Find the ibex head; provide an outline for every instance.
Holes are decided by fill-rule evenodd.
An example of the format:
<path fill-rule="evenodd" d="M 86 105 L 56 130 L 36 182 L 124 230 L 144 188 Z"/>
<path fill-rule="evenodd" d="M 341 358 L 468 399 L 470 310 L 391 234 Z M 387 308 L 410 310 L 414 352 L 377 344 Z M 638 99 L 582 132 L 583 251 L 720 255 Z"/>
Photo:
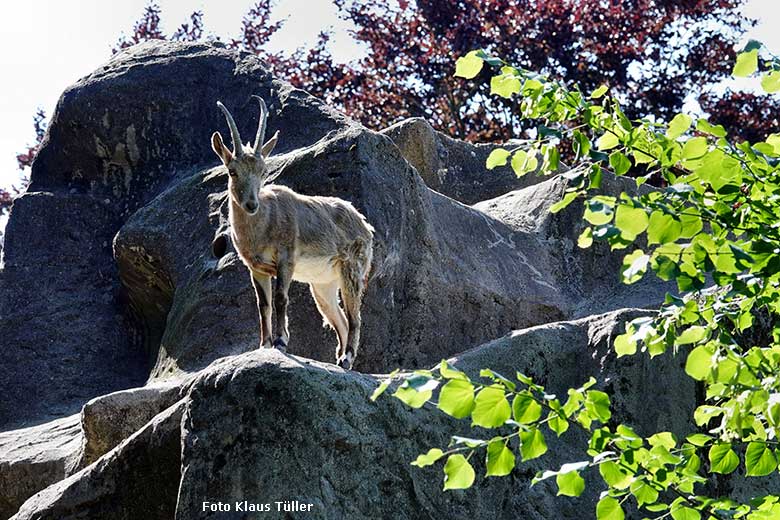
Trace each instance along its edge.
<path fill-rule="evenodd" d="M 257 213 L 258 207 L 258 197 L 259 191 L 268 178 L 268 170 L 264 160 L 270 155 L 278 140 L 278 131 L 268 141 L 263 144 L 268 113 L 264 100 L 258 96 L 252 96 L 259 100 L 261 110 L 259 124 L 254 144 L 243 145 L 235 122 L 231 114 L 222 103 L 218 101 L 217 105 L 225 115 L 231 134 L 233 151 L 229 150 L 225 145 L 220 132 L 214 132 L 211 140 L 213 150 L 220 158 L 228 170 L 229 176 L 228 186 L 230 198 L 249 214 Z"/>

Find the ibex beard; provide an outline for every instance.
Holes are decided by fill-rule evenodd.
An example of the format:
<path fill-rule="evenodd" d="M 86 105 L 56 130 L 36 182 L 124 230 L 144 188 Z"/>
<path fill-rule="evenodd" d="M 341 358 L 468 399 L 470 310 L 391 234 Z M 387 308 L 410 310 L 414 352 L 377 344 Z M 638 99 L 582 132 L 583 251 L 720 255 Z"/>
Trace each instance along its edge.
<path fill-rule="evenodd" d="M 275 147 L 279 137 L 278 131 L 266 142 L 265 135 L 268 113 L 264 99 L 254 96 L 260 102 L 260 120 L 254 144 L 243 145 L 233 117 L 221 102 L 216 102 L 226 118 L 233 142 L 233 151 L 227 148 L 219 132 L 212 134 L 212 147 L 228 171 L 229 217 L 233 243 L 239 257 L 249 270 L 256 295 L 260 324 L 260 345 L 264 348 L 286 349 L 290 341 L 287 313 L 289 287 L 292 280 L 308 283 L 313 297 L 326 325 L 330 325 L 337 334 L 336 364 L 351 370 L 357 353 L 361 327 L 361 307 L 372 262 L 374 229 L 348 201 L 333 197 L 301 195 L 284 186 L 273 184 L 265 161 Z M 276 318 L 272 332 L 272 305 Z M 272 291 L 272 277 L 276 281 Z"/>

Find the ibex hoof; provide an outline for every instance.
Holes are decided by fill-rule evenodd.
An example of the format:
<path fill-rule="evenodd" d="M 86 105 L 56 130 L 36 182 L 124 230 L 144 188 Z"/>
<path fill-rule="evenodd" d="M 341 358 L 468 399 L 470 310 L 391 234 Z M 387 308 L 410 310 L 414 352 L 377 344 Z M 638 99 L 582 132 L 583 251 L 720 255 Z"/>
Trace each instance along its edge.
<path fill-rule="evenodd" d="M 270 340 L 266 340 L 266 341 L 260 343 L 260 349 L 269 349 L 273 348 L 271 343 Z"/>
<path fill-rule="evenodd" d="M 353 356 L 349 353 L 345 354 L 340 360 L 337 360 L 337 363 L 342 369 L 347 370 L 351 370 L 352 368 L 353 360 Z"/>
<path fill-rule="evenodd" d="M 282 352 L 286 352 L 287 348 L 287 343 L 280 337 L 279 337 L 273 342 L 272 346 Z"/>

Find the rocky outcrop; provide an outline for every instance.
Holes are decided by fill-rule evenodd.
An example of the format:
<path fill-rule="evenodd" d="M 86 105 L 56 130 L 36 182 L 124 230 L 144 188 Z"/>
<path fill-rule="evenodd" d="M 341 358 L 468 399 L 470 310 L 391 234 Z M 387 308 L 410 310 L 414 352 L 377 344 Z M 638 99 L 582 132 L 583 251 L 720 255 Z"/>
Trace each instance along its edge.
<path fill-rule="evenodd" d="M 180 441 L 180 424 L 184 405 L 180 402 L 153 418 L 150 422 L 92 465 L 49 487 L 29 499 L 12 518 L 16 520 L 67 520 L 85 518 L 110 518 L 120 520 L 148 519 L 153 520 L 168 520 L 174 516 L 181 464 Z"/>
<path fill-rule="evenodd" d="M 626 289 L 616 278 L 621 258 L 604 248 L 577 249 L 581 205 L 552 216 L 548 211 L 566 189 L 566 176 L 516 178 L 509 168 L 486 171 L 483 162 L 494 146 L 466 144 L 443 136 L 418 119 L 404 122 L 383 132 L 372 132 L 268 73 L 257 57 L 213 44 L 149 42 L 123 52 L 64 92 L 33 168 L 30 190 L 15 203 L 6 234 L 4 267 L 0 272 L 0 335 L 3 339 L 0 379 L 0 445 L 0 519 L 9 516 L 27 499 L 15 518 L 223 518 L 203 510 L 203 500 L 309 501 L 317 518 L 517 516 L 531 518 L 574 518 L 589 496 L 578 502 L 554 501 L 544 485 L 517 494 L 539 464 L 520 468 L 513 478 L 483 480 L 473 492 L 442 493 L 437 469 L 416 470 L 407 464 L 419 452 L 469 426 L 440 416 L 407 410 L 390 398 L 374 404 L 366 400 L 378 378 L 360 373 L 429 366 L 448 356 L 466 371 L 488 366 L 505 371 L 526 370 L 556 390 L 580 384 L 591 373 L 616 393 L 617 413 L 645 428 L 685 429 L 686 425 L 665 412 L 690 408 L 694 396 L 676 361 L 614 360 L 607 343 L 624 319 L 660 301 L 667 286 L 650 281 Z M 375 259 L 363 310 L 363 334 L 354 374 L 332 367 L 336 338 L 323 324 L 305 285 L 292 285 L 290 356 L 257 349 L 257 319 L 252 286 L 232 247 L 226 212 L 226 173 L 210 149 L 209 135 L 225 126 L 215 100 L 230 106 L 244 135 L 252 135 L 258 112 L 251 95 L 260 94 L 271 108 L 268 132 L 281 131 L 278 152 L 268 163 L 281 182 L 301 193 L 338 196 L 354 203 L 376 229 Z M 640 386 L 664 373 L 683 396 L 659 397 L 656 411 L 647 409 Z M 576 455 L 574 440 L 550 440 L 560 461 Z M 627 187 L 605 175 L 604 190 L 615 193 Z"/>
<path fill-rule="evenodd" d="M 517 517 L 533 519 L 578 518 L 583 508 L 592 508 L 597 496 L 593 487 L 579 500 L 556 498 L 546 484 L 527 489 L 529 478 L 539 469 L 582 458 L 588 442 L 574 429 L 559 440 L 550 432 L 551 455 L 528 464 L 520 464 L 515 475 L 504 479 L 478 479 L 474 488 L 461 492 L 442 492 L 440 467 L 417 469 L 408 463 L 429 447 L 446 445 L 450 433 L 476 436 L 465 421 L 456 421 L 432 410 L 410 410 L 388 395 L 373 404 L 368 398 L 379 379 L 271 350 L 259 350 L 218 360 L 197 375 L 185 399 L 162 414 L 93 465 L 30 499 L 14 519 L 76 518 L 78 514 L 93 518 L 110 513 L 117 518 L 169 518 L 175 503 L 177 519 L 242 517 L 203 509 L 203 502 L 270 504 L 287 500 L 311 505 L 310 512 L 269 512 L 271 518 L 374 518 L 378 517 L 447 518 Z M 474 373 L 486 365 L 508 374 L 516 369 L 535 376 L 551 390 L 560 391 L 593 375 L 615 396 L 616 420 L 638 425 L 643 430 L 668 429 L 682 434 L 691 426 L 678 418 L 687 416 L 695 405 L 694 382 L 685 376 L 679 358 L 664 356 L 651 362 L 646 356 L 616 360 L 611 351 L 611 339 L 622 330 L 623 322 L 643 313 L 632 309 L 570 322 L 553 323 L 523 330 L 471 350 L 451 360 L 458 368 Z M 646 384 L 662 377 L 665 382 L 650 402 L 641 396 Z M 175 479 L 179 488 L 162 479 Z M 147 487 L 141 488 L 135 479 L 142 479 Z"/>
<path fill-rule="evenodd" d="M 149 421 L 181 399 L 188 390 L 188 381 L 172 379 L 161 383 L 155 383 L 142 387 L 115 392 L 90 400 L 82 409 L 80 417 L 81 431 L 83 438 L 77 468 L 81 469 L 89 465 L 146 425 Z"/>
<path fill-rule="evenodd" d="M 69 417 L 18 430 L 0 432 L 0 518 L 5 519 L 13 515 L 28 498 L 40 490 L 65 478 L 78 465 L 78 452 L 82 442 L 78 415 Z"/>
<path fill-rule="evenodd" d="M 381 132 L 391 138 L 407 161 L 415 168 L 428 187 L 465 204 L 472 204 L 541 182 L 544 178 L 531 173 L 519 178 L 514 173 L 508 166 L 491 170 L 486 169 L 486 159 L 492 151 L 501 146 L 493 144 L 474 144 L 452 138 L 441 132 L 435 130 L 428 122 L 421 118 L 409 118 L 389 127 Z M 506 147 L 515 148 L 519 143 L 508 143 Z"/>

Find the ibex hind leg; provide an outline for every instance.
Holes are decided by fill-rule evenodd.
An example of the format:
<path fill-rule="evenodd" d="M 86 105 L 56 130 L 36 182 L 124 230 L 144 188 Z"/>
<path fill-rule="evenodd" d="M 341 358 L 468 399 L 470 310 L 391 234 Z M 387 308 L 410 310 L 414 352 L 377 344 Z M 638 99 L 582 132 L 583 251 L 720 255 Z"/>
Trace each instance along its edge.
<path fill-rule="evenodd" d="M 365 288 L 366 269 L 360 264 L 346 262 L 342 264 L 340 289 L 348 326 L 348 341 L 343 357 L 337 361 L 342 368 L 351 369 L 354 363 L 357 353 L 360 339 L 361 323 L 361 309 Z"/>
<path fill-rule="evenodd" d="M 322 316 L 325 323 L 334 329 L 337 335 L 338 343 L 336 351 L 336 360 L 338 361 L 343 355 L 347 344 L 348 332 L 347 318 L 339 305 L 338 299 L 339 283 L 336 282 L 325 284 L 310 284 L 311 292 L 319 311 Z"/>

